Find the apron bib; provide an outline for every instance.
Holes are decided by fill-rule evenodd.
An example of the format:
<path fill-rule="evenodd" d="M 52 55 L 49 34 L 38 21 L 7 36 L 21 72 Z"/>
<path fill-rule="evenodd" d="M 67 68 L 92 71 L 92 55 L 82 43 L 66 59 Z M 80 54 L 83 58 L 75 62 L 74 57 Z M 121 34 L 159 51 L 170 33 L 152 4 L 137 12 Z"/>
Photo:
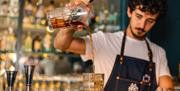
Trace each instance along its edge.
<path fill-rule="evenodd" d="M 116 58 L 113 69 L 112 70 L 111 74 L 108 80 L 106 85 L 105 86 L 104 91 L 156 91 L 157 86 L 156 79 L 155 68 L 155 64 L 152 60 L 152 52 L 148 43 L 147 40 L 145 40 L 146 42 L 149 53 L 148 52 L 149 59 L 150 61 L 145 60 L 131 57 L 125 56 L 124 55 L 124 51 L 126 39 L 126 30 L 124 33 L 122 44 L 121 51 L 120 55 L 117 55 Z"/>

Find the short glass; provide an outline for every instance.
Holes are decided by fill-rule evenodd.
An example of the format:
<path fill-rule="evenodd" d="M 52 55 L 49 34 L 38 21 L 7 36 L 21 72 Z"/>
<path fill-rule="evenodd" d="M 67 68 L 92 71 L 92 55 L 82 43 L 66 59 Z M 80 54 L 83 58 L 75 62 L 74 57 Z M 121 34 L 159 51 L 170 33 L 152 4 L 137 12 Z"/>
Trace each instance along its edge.
<path fill-rule="evenodd" d="M 83 73 L 83 91 L 103 91 L 104 81 L 104 74 L 100 73 Z"/>
<path fill-rule="evenodd" d="M 86 10 L 85 11 L 83 7 L 79 6 L 74 9 L 70 9 L 69 7 L 60 7 L 53 10 L 47 13 L 48 27 L 49 25 L 50 30 L 52 30 L 52 31 L 56 29 L 69 26 L 74 25 L 83 25 L 86 23 L 83 21 L 87 21 L 88 19 L 88 12 Z"/>

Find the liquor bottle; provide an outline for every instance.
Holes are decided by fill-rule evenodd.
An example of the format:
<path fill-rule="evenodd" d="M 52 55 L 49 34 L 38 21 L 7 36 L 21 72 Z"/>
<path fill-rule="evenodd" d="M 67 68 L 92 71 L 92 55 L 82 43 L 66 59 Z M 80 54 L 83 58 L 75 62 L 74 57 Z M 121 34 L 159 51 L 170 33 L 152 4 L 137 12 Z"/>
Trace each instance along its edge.
<path fill-rule="evenodd" d="M 41 84 L 41 89 L 40 87 L 41 90 L 39 91 L 46 91 L 47 87 L 47 85 L 46 81 L 43 81 Z"/>
<path fill-rule="evenodd" d="M 9 27 L 9 32 L 7 37 L 8 39 L 8 43 L 9 47 L 8 50 L 11 51 L 15 51 L 16 39 L 15 35 L 14 37 L 13 28 L 11 27 Z"/>
<path fill-rule="evenodd" d="M 10 10 L 9 8 L 10 12 L 9 10 L 9 16 L 14 17 L 18 17 L 19 11 L 18 12 L 19 8 L 19 2 L 18 1 L 20 0 L 10 0 Z"/>
<path fill-rule="evenodd" d="M 35 6 L 34 7 L 31 0 L 26 0 L 25 5 L 24 13 L 24 17 L 23 22 L 27 24 L 32 24 L 34 21 L 34 13 L 36 9 Z"/>
<path fill-rule="evenodd" d="M 4 16 L 8 16 L 9 12 L 9 2 L 7 0 L 3 0 L 1 3 L 0 8 L 0 15 Z"/>
<path fill-rule="evenodd" d="M 49 4 L 45 9 L 45 13 L 49 12 L 55 9 L 55 5 L 54 0 L 50 0 Z"/>
<path fill-rule="evenodd" d="M 46 34 L 43 40 L 43 51 L 48 52 L 50 52 L 52 48 L 51 43 L 52 45 L 52 38 L 50 34 L 51 33 L 46 33 Z"/>
<path fill-rule="evenodd" d="M 24 46 L 23 50 L 27 52 L 31 52 L 32 50 L 32 40 L 31 33 L 29 31 L 26 37 L 24 42 Z"/>
<path fill-rule="evenodd" d="M 43 23 L 45 22 L 42 22 L 45 18 L 44 6 L 45 5 L 41 4 L 37 6 L 37 10 L 35 16 L 35 22 L 36 26 L 45 25 Z"/>
<path fill-rule="evenodd" d="M 18 85 L 17 91 L 24 91 L 23 87 L 24 85 L 25 84 L 21 81 L 20 81 L 17 83 Z"/>
<path fill-rule="evenodd" d="M 37 35 L 33 40 L 32 43 L 32 51 L 35 52 L 41 52 L 42 51 L 41 40 L 40 36 Z"/>
<path fill-rule="evenodd" d="M 40 86 L 39 82 L 35 82 L 34 85 L 34 91 L 39 91 L 39 86 L 40 88 L 39 84 Z"/>
<path fill-rule="evenodd" d="M 7 35 L 8 37 L 8 31 L 6 29 L 2 34 L 1 49 L 1 51 L 8 51 L 8 47 L 9 48 L 8 46 L 10 46 L 6 44 L 8 44 Z"/>
<path fill-rule="evenodd" d="M 32 16 L 34 12 L 35 8 L 32 3 L 31 0 L 26 0 L 25 5 L 25 16 Z"/>
<path fill-rule="evenodd" d="M 61 87 L 61 82 L 57 81 L 56 83 L 55 81 L 55 91 L 60 91 Z"/>
<path fill-rule="evenodd" d="M 48 91 L 55 91 L 55 86 L 53 81 L 50 81 L 49 83 L 49 87 Z"/>

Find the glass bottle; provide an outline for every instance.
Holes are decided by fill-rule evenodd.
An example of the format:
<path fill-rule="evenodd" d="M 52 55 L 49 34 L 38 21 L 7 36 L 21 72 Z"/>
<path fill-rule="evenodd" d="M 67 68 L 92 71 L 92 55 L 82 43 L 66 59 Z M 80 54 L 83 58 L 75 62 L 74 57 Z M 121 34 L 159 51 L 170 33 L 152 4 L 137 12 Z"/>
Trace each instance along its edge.
<path fill-rule="evenodd" d="M 24 51 L 31 52 L 32 50 L 32 40 L 31 33 L 29 31 L 25 39 L 24 44 Z"/>
<path fill-rule="evenodd" d="M 23 23 L 28 24 L 32 24 L 34 21 L 34 16 L 33 16 L 35 12 L 35 5 L 34 7 L 31 0 L 26 0 L 25 6 L 24 9 L 24 16 Z"/>
<path fill-rule="evenodd" d="M 35 15 L 35 22 L 36 26 L 43 25 L 42 23 L 43 19 L 45 22 L 44 17 L 45 19 L 45 11 L 44 13 L 45 9 L 45 8 L 43 4 L 43 0 L 38 0 L 37 5 L 37 9 Z"/>
<path fill-rule="evenodd" d="M 45 13 L 49 12 L 55 9 L 55 4 L 54 0 L 50 0 L 49 3 L 49 4 L 45 9 Z"/>
<path fill-rule="evenodd" d="M 10 9 L 9 13 L 11 14 L 8 14 L 12 17 L 18 17 L 19 13 L 19 0 L 10 0 L 10 8 L 9 11 Z"/>
<path fill-rule="evenodd" d="M 79 3 L 81 4 L 69 6 L 57 8 L 54 10 L 47 13 L 48 22 L 50 29 L 53 29 L 51 30 L 63 27 L 65 27 L 73 25 L 82 25 L 86 26 L 89 25 L 89 14 L 91 13 L 90 8 L 87 7 L 87 4 L 89 3 Z M 86 0 L 81 0 L 84 1 L 88 1 Z M 89 2 L 91 2 L 90 0 Z"/>
<path fill-rule="evenodd" d="M 21 81 L 19 81 L 18 84 L 17 91 L 24 91 L 24 89 L 22 88 L 24 88 L 23 85 L 24 87 L 24 83 Z"/>
<path fill-rule="evenodd" d="M 8 9 L 9 5 L 9 2 L 7 0 L 3 0 L 1 3 L 0 8 L 0 15 L 5 16 L 7 16 L 9 13 L 9 7 Z"/>
<path fill-rule="evenodd" d="M 46 81 L 42 81 L 40 89 L 42 90 L 40 91 L 46 91 L 47 88 L 48 90 L 47 86 L 48 88 Z"/>
<path fill-rule="evenodd" d="M 42 51 L 41 40 L 40 36 L 37 36 L 33 39 L 32 44 L 32 51 L 35 52 L 41 52 Z"/>
<path fill-rule="evenodd" d="M 52 45 L 51 47 L 52 42 L 51 44 L 52 40 L 52 38 L 50 34 L 51 33 L 46 33 L 46 34 L 43 40 L 43 51 L 48 52 L 50 52 L 52 48 L 51 49 Z"/>
<path fill-rule="evenodd" d="M 40 85 L 39 87 L 40 83 L 39 82 L 35 82 L 34 85 L 34 91 L 39 91 L 39 89 Z"/>
<path fill-rule="evenodd" d="M 11 51 L 15 51 L 16 39 L 16 37 L 14 35 L 13 28 L 11 27 L 9 27 L 9 32 L 7 37 L 8 39 L 8 43 L 9 47 L 8 50 Z"/>
<path fill-rule="evenodd" d="M 1 46 L 1 50 L 4 51 L 8 51 L 9 45 L 6 44 L 8 44 L 8 40 L 7 35 L 8 37 L 8 31 L 6 29 L 3 33 L 2 37 Z"/>

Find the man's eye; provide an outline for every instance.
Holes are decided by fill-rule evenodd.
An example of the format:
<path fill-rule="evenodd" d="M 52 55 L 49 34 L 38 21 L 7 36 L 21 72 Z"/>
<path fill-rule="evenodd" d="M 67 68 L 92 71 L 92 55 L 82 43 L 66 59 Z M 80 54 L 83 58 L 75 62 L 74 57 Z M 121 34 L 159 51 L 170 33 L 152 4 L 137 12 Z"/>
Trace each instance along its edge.
<path fill-rule="evenodd" d="M 147 20 L 146 22 L 150 24 L 154 22 L 153 20 Z"/>
<path fill-rule="evenodd" d="M 139 20 L 140 18 L 141 20 L 142 16 L 137 14 L 136 16 Z"/>

